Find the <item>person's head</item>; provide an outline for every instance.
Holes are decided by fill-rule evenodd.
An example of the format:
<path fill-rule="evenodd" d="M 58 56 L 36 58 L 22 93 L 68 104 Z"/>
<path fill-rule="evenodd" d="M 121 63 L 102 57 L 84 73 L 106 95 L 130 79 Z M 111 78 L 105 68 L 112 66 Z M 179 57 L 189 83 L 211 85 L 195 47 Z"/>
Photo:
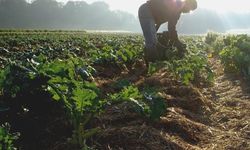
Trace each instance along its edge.
<path fill-rule="evenodd" d="M 197 1 L 195 0 L 185 0 L 183 1 L 184 3 L 182 10 L 183 13 L 189 13 L 191 11 L 196 9 L 197 7 Z"/>

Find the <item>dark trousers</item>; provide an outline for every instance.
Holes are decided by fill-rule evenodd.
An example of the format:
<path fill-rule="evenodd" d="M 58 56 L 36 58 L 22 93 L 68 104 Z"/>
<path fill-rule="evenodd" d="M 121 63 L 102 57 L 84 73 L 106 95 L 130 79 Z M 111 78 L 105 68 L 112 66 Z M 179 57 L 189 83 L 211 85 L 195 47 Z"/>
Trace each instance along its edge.
<path fill-rule="evenodd" d="M 157 43 L 157 33 L 155 25 L 155 21 L 153 17 L 150 9 L 147 3 L 145 3 L 141 5 L 138 12 L 139 19 L 145 41 L 145 48 L 150 49 L 154 49 L 156 47 Z"/>

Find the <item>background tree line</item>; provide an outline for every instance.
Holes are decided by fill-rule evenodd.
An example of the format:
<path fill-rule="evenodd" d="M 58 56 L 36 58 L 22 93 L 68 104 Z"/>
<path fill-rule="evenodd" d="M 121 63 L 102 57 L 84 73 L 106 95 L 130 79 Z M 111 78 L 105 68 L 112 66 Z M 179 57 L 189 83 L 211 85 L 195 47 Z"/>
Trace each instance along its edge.
<path fill-rule="evenodd" d="M 250 12 L 248 13 L 238 13 L 234 12 L 220 13 L 210 10 L 198 8 L 198 9 L 193 12 L 194 13 L 182 15 L 178 23 L 178 31 L 183 33 L 190 34 L 194 33 L 199 34 L 205 33 L 209 31 L 221 32 L 223 33 L 229 30 L 236 29 L 250 29 Z"/>
<path fill-rule="evenodd" d="M 96 2 L 89 4 L 84 1 L 70 1 L 65 4 L 60 3 L 54 0 L 35 0 L 30 3 L 26 2 L 26 0 L 0 0 L 0 28 L 37 29 L 61 29 L 94 30 L 124 30 L 136 32 L 141 32 L 139 22 L 137 17 L 129 13 L 121 11 L 111 11 L 105 2 Z M 224 32 L 231 29 L 238 28 L 250 28 L 250 13 L 246 14 L 229 13 L 222 15 L 220 15 L 213 11 L 202 9 L 197 9 L 192 14 L 182 15 L 178 23 L 178 32 L 187 34 L 192 33 L 199 34 L 207 32 L 209 29 L 218 32 Z"/>
<path fill-rule="evenodd" d="M 45 29 L 85 29 L 114 30 L 131 30 L 135 31 L 134 27 L 138 25 L 136 17 L 131 14 L 125 12 L 119 11 L 110 11 L 109 7 L 106 3 L 102 2 L 96 2 L 89 4 L 83 1 L 69 1 L 64 5 L 54 0 L 36 0 L 31 3 L 28 3 L 24 0 L 0 0 L 0 28 L 12 28 Z"/>

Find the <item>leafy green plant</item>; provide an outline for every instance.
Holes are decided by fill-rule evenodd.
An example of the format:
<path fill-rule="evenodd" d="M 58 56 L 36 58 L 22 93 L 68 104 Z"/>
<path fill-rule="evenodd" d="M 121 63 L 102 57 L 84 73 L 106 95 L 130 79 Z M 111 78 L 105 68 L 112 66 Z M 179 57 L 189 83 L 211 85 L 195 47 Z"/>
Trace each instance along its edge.
<path fill-rule="evenodd" d="M 125 41 L 121 41 L 113 40 L 115 41 L 108 40 L 110 41 L 106 41 L 106 45 L 105 43 L 101 48 L 94 51 L 90 54 L 95 64 L 109 64 L 120 66 L 118 67 L 125 65 L 129 65 L 133 64 L 138 56 L 139 52 L 140 51 L 136 50 L 141 48 L 138 45 L 124 44 Z"/>
<path fill-rule="evenodd" d="M 203 77 L 209 82 L 211 82 L 213 78 L 213 73 L 208 65 L 208 64 L 205 58 L 199 55 L 190 55 L 192 56 L 188 56 L 187 59 L 179 61 L 176 61 L 176 70 L 180 78 L 184 84 L 189 84 L 190 81 L 199 82 L 199 78 Z"/>
<path fill-rule="evenodd" d="M 2 92 L 2 94 L 7 95 L 5 96 L 16 97 L 17 95 L 17 94 L 26 89 L 28 90 L 29 89 L 31 78 L 30 80 L 29 73 L 30 73 L 33 71 L 20 65 L 15 62 L 9 61 L 9 63 L 4 69 L 0 71 L 0 88 Z"/>
<path fill-rule="evenodd" d="M 219 35 L 218 33 L 210 32 L 209 31 L 205 37 L 205 43 L 209 44 L 210 45 L 211 45 L 215 42 Z"/>
<path fill-rule="evenodd" d="M 181 80 L 183 84 L 198 83 L 202 81 L 207 81 L 205 82 L 211 83 L 213 79 L 214 76 L 212 71 L 209 66 L 207 53 L 205 50 L 205 48 L 200 40 L 190 39 L 186 40 L 187 46 L 188 45 L 187 49 L 187 53 L 185 57 L 182 59 L 172 59 L 167 62 L 165 62 L 165 67 L 167 67 L 176 77 L 176 78 Z"/>
<path fill-rule="evenodd" d="M 130 86 L 125 87 L 118 93 L 113 94 L 109 95 L 109 99 L 113 102 L 120 101 L 126 101 L 131 99 L 129 98 L 138 99 L 142 99 L 143 96 L 138 89 L 138 88 L 135 87 L 130 85 Z"/>
<path fill-rule="evenodd" d="M 79 58 L 72 57 L 69 59 L 64 61 L 56 60 L 51 63 L 46 63 L 42 66 L 39 67 L 39 74 L 43 74 L 50 77 L 47 83 L 48 86 L 47 89 L 52 95 L 53 99 L 62 101 L 64 103 L 65 109 L 74 128 L 73 134 L 71 140 L 72 143 L 77 145 L 81 148 L 86 147 L 86 139 L 92 136 L 97 132 L 98 132 L 99 128 L 86 129 L 86 125 L 92 118 L 101 108 L 101 102 L 98 95 L 99 91 L 95 84 L 87 81 L 86 80 L 89 76 L 90 73 L 86 70 L 83 72 L 79 72 L 79 66 L 82 70 L 82 66 L 86 66 L 86 64 L 83 60 Z M 87 67 L 85 68 L 94 69 L 91 67 Z M 84 76 L 83 73 L 86 73 Z"/>
<path fill-rule="evenodd" d="M 235 35 L 233 36 L 228 36 L 224 38 L 224 47 L 220 52 L 219 54 L 221 59 L 222 64 L 224 64 L 226 72 L 227 71 L 232 72 L 236 72 L 240 73 L 246 77 L 249 78 L 250 74 L 250 53 L 249 55 L 250 49 L 250 37 L 249 37 L 246 35 Z"/>
<path fill-rule="evenodd" d="M 10 133 L 10 125 L 7 123 L 6 123 L 0 126 L 0 150 L 15 150 L 16 148 L 15 149 L 14 145 L 15 139 L 16 141 L 19 137 L 20 136 L 19 133 Z"/>
<path fill-rule="evenodd" d="M 87 129 L 86 127 L 87 123 L 91 120 L 94 115 L 97 114 L 102 107 L 102 102 L 99 97 L 99 91 L 95 84 L 87 81 L 90 76 L 92 77 L 90 72 L 93 68 L 88 65 L 85 61 L 81 59 L 76 57 L 70 56 L 70 58 L 63 60 L 57 59 L 53 61 L 44 61 L 47 59 L 45 57 L 41 57 L 34 59 L 35 63 L 27 68 L 23 66 L 16 63 L 10 62 L 9 66 L 6 66 L 6 68 L 0 72 L 0 87 L 4 92 L 4 94 L 9 94 L 14 97 L 21 93 L 28 88 L 30 93 L 34 92 L 36 89 L 34 84 L 32 84 L 33 81 L 39 79 L 40 81 L 36 87 L 41 90 L 45 90 L 51 94 L 53 99 L 58 101 L 62 103 L 68 116 L 70 122 L 74 128 L 72 136 L 70 141 L 75 145 L 80 148 L 87 147 L 86 140 L 100 130 L 99 128 Z M 85 72 L 78 71 L 84 68 L 86 68 Z M 88 74 L 88 76 L 84 76 L 83 73 L 84 73 Z"/>
<path fill-rule="evenodd" d="M 158 90 L 154 88 L 146 87 L 143 91 L 144 100 L 147 104 L 149 107 L 149 111 L 148 115 L 150 119 L 155 120 L 159 119 L 161 115 L 163 115 L 166 111 L 167 106 L 164 98 L 159 94 Z"/>
<path fill-rule="evenodd" d="M 131 85 L 132 86 L 125 87 L 118 93 L 117 93 L 110 95 L 109 95 L 108 99 L 111 103 L 123 102 L 125 101 L 132 102 L 134 106 L 135 111 L 153 120 L 155 120 L 159 119 L 162 114 L 166 111 L 166 105 L 163 98 L 154 90 L 147 90 L 140 92 L 138 88 Z"/>

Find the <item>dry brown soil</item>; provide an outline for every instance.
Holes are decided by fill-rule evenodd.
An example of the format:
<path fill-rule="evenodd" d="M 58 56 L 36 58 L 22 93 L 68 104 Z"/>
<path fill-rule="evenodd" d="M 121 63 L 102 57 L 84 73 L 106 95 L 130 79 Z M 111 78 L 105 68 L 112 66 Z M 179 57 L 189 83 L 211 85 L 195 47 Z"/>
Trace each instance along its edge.
<path fill-rule="evenodd" d="M 169 149 L 178 150 L 186 149 L 223 150 L 246 150 L 250 149 L 250 88 L 245 80 L 237 76 L 224 73 L 223 68 L 218 59 L 211 59 L 212 68 L 215 74 L 215 79 L 212 85 L 204 87 L 198 87 L 194 85 L 184 86 L 170 75 L 167 70 L 160 70 L 151 76 L 145 75 L 145 66 L 138 64 L 133 71 L 118 74 L 109 72 L 106 78 L 95 79 L 100 88 L 109 92 L 114 92 L 117 90 L 112 87 L 112 83 L 124 77 L 139 87 L 147 85 L 154 87 L 159 87 L 161 90 L 160 94 L 164 97 L 168 107 L 166 112 L 159 120 L 154 122 L 143 117 L 136 113 L 128 102 L 118 104 L 108 107 L 104 113 L 96 119 L 95 125 L 101 126 L 102 130 L 93 140 L 97 149 L 112 150 L 165 150 Z M 112 77 L 111 79 L 107 77 Z"/>

